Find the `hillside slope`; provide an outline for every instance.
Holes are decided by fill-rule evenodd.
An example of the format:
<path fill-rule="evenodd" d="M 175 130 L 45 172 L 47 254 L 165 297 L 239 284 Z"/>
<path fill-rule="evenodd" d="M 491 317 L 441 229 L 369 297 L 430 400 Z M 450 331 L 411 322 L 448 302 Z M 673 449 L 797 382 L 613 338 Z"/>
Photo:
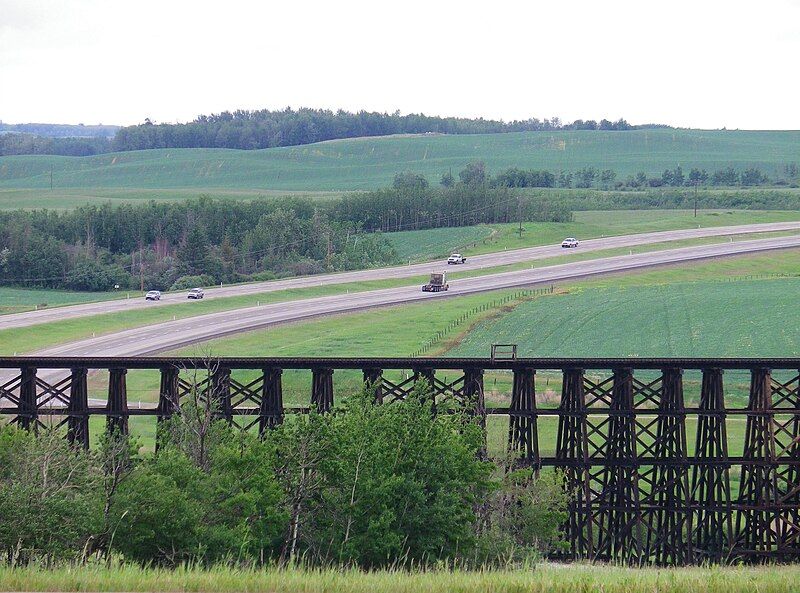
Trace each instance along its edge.
<path fill-rule="evenodd" d="M 397 171 L 410 170 L 424 173 L 433 181 L 450 168 L 455 172 L 471 161 L 484 160 L 492 173 L 510 166 L 573 170 L 586 166 L 614 169 L 620 177 L 642 171 L 653 175 L 680 164 L 685 168 L 697 166 L 712 170 L 730 165 L 739 168 L 757 166 L 769 174 L 781 169 L 784 164 L 800 162 L 800 131 L 766 131 L 639 130 L 623 132 L 580 131 L 542 132 L 452 136 L 438 135 L 401 136 L 332 141 L 304 146 L 250 151 L 218 149 L 166 149 L 107 154 L 89 157 L 27 156 L 0 157 L 0 190 L 20 188 L 49 188 L 52 169 L 54 188 L 176 188 L 306 190 L 334 190 L 369 189 L 387 185 Z"/>

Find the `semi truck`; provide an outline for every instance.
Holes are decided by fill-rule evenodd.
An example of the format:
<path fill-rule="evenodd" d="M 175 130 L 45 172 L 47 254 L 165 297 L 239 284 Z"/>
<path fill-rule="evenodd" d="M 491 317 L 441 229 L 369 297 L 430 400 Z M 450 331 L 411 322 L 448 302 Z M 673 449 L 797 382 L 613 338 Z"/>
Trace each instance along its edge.
<path fill-rule="evenodd" d="M 429 283 L 422 285 L 422 292 L 435 292 L 446 291 L 450 288 L 446 281 L 446 275 L 445 271 L 440 273 L 431 273 Z"/>

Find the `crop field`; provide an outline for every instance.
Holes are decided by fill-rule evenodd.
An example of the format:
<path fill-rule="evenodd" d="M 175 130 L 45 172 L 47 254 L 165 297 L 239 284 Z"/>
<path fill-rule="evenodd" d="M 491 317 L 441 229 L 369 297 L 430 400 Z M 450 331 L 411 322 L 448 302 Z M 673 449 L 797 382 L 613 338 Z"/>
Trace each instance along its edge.
<path fill-rule="evenodd" d="M 780 278 L 762 281 L 704 282 L 652 286 L 569 289 L 553 297 L 526 302 L 510 312 L 477 327 L 450 353 L 456 356 L 474 356 L 488 351 L 491 343 L 517 343 L 519 356 L 542 357 L 616 357 L 734 357 L 739 356 L 788 357 L 800 355 L 800 328 L 797 324 L 796 294 L 800 287 L 799 278 Z"/>
<path fill-rule="evenodd" d="M 384 570 L 362 571 L 342 568 L 308 569 L 300 567 L 281 569 L 270 567 L 262 569 L 232 568 L 223 566 L 168 569 L 127 565 L 108 567 L 98 565 L 60 568 L 18 568 L 0 567 L 0 589 L 7 591 L 90 591 L 105 592 L 122 591 L 154 593 L 180 591 L 188 592 L 215 591 L 221 593 L 247 591 L 253 593 L 304 593 L 315 592 L 336 593 L 447 593 L 455 591 L 462 593 L 563 593 L 598 591 L 606 593 L 741 593 L 757 591 L 767 593 L 787 593 L 795 591 L 800 572 L 799 566 L 647 568 L 629 568 L 618 566 L 542 563 L 525 568 L 472 571 L 451 567 L 422 571 Z"/>
<path fill-rule="evenodd" d="M 397 171 L 412 170 L 429 176 L 434 182 L 444 171 L 461 169 L 469 162 L 481 160 L 494 172 L 513 166 L 554 170 L 573 170 L 586 166 L 614 169 L 621 177 L 641 171 L 654 175 L 677 165 L 703 167 L 710 170 L 730 166 L 741 168 L 757 166 L 767 173 L 776 173 L 784 164 L 800 162 L 800 131 L 765 131 L 640 130 L 626 132 L 572 131 L 471 135 L 424 135 L 338 140 L 309 145 L 252 151 L 220 149 L 165 149 L 106 154 L 89 157 L 9 156 L 0 158 L 0 190 L 21 189 L 49 189 L 52 170 L 53 187 L 59 191 L 90 188 L 156 190 L 173 188 L 215 190 L 340 190 L 371 189 L 388 185 Z"/>
<path fill-rule="evenodd" d="M 209 195 L 215 199 L 244 200 L 265 199 L 283 197 L 304 197 L 322 201 L 340 196 L 342 192 L 276 190 L 262 189 L 237 189 L 169 188 L 150 189 L 136 188 L 57 188 L 52 189 L 46 188 L 18 189 L 3 189 L 0 182 L 0 210 L 31 209 L 68 210 L 84 205 L 99 205 L 109 203 L 134 203 L 153 200 L 167 202 L 179 201 Z M 1 164 L 4 157 L 0 157 Z"/>

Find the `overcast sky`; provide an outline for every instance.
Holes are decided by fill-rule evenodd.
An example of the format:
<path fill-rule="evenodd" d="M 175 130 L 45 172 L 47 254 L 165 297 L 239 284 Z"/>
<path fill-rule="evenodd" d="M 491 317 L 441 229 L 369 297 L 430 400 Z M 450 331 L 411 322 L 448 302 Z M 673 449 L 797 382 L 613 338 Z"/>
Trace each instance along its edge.
<path fill-rule="evenodd" d="M 510 119 L 559 116 L 563 121 L 623 117 L 633 123 L 654 122 L 701 128 L 800 129 L 800 0 L 722 1 L 568 0 L 528 1 L 328 1 L 69 0 L 0 0 L 0 120 L 10 123 L 26 122 L 132 124 L 148 118 L 161 122 L 189 121 L 197 115 L 241 108 L 317 107 Z"/>

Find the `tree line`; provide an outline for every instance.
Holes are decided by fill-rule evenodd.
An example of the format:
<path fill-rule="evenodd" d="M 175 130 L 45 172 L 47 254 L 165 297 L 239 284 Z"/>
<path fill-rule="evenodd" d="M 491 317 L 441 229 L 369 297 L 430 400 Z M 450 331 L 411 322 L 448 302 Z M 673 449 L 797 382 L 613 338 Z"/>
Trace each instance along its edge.
<path fill-rule="evenodd" d="M 443 117 L 414 114 L 336 111 L 306 108 L 295 109 L 287 108 L 282 110 L 238 110 L 200 116 L 191 122 L 180 124 L 155 123 L 147 118 L 143 124 L 118 128 L 114 126 L 65 126 L 40 124 L 0 125 L 0 155 L 47 154 L 82 156 L 107 152 L 165 148 L 208 148 L 257 149 L 308 144 L 328 140 L 399 134 L 479 134 L 533 131 L 572 130 L 606 130 L 621 131 L 669 126 L 653 124 L 634 126 L 623 120 L 578 120 L 566 124 L 558 118 L 516 120 L 508 122 L 478 118 Z M 12 130 L 14 134 L 2 134 Z"/>
<path fill-rule="evenodd" d="M 72 156 L 88 156 L 110 152 L 112 144 L 110 139 L 106 137 L 52 137 L 40 136 L 24 133 L 15 134 L 5 133 L 0 133 L 0 156 L 23 155 L 49 155 Z"/>
<path fill-rule="evenodd" d="M 431 187 L 422 175 L 411 173 L 398 174 L 392 187 L 323 202 L 305 198 L 259 199 L 248 201 L 216 200 L 207 196 L 182 202 L 84 206 L 68 211 L 0 211 L 0 284 L 105 291 L 117 286 L 123 289 L 177 289 L 218 284 L 373 267 L 401 263 L 389 239 L 382 232 L 520 221 L 569 221 L 573 213 L 553 201 L 513 195 L 509 188 L 491 186 L 481 163 L 472 163 L 460 173 L 460 179 L 447 186 Z"/>
<path fill-rule="evenodd" d="M 194 389 L 176 414 L 158 428 L 156 453 L 143 452 L 138 441 L 113 430 L 103 435 L 98 448 L 86 452 L 73 447 L 55 430 L 40 430 L 38 437 L 13 426 L 0 426 L 0 564 L 23 566 L 114 560 L 169 568 L 183 564 L 254 566 L 303 562 L 312 566 L 423 567 L 440 565 L 503 566 L 534 560 L 543 554 L 565 549 L 559 528 L 566 519 L 567 497 L 560 474 L 546 471 L 537 479 L 531 470 L 512 470 L 508 461 L 485 459 L 485 430 L 464 410 L 445 415 L 435 413 L 428 385 L 420 384 L 405 401 L 375 406 L 369 392 L 353 394 L 328 414 L 291 419 L 261 437 L 218 420 L 212 401 Z"/>
<path fill-rule="evenodd" d="M 114 150 L 121 151 L 161 148 L 218 148 L 257 149 L 308 144 L 327 140 L 399 134 L 439 133 L 444 134 L 474 134 L 558 130 L 628 130 L 638 128 L 621 119 L 616 121 L 577 120 L 571 124 L 562 123 L 559 118 L 540 120 L 536 118 L 508 121 L 432 116 L 421 114 L 384 113 L 361 111 L 354 113 L 341 110 L 337 111 L 303 108 L 296 110 L 288 108 L 283 110 L 239 110 L 199 117 L 186 124 L 156 124 L 147 119 L 142 125 L 122 127 L 115 136 L 112 145 Z"/>
<path fill-rule="evenodd" d="M 556 171 L 525 169 L 510 167 L 490 180 L 492 186 L 515 188 L 564 188 L 616 190 L 670 187 L 719 187 L 796 186 L 800 178 L 800 170 L 795 162 L 784 165 L 771 177 L 757 167 L 751 167 L 741 170 L 730 167 L 715 170 L 710 173 L 704 168 L 693 167 L 686 173 L 680 165 L 672 169 L 665 169 L 660 176 L 649 176 L 644 172 L 639 172 L 622 180 L 618 178 L 617 172 L 611 169 L 599 169 L 592 166 L 584 167 L 575 171 Z M 451 181 L 448 173 L 442 177 L 441 184 L 447 186 Z"/>

